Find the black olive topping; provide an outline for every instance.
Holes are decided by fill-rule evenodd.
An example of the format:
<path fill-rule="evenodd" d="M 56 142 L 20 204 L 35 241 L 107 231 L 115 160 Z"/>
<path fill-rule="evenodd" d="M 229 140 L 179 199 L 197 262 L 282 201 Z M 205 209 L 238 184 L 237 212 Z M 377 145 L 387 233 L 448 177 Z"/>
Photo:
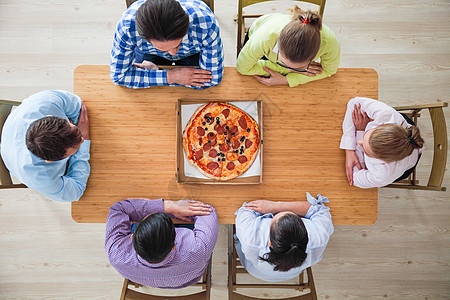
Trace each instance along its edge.
<path fill-rule="evenodd" d="M 231 133 L 232 136 L 235 136 L 235 133 Z"/>
<path fill-rule="evenodd" d="M 222 161 L 225 161 L 225 158 L 222 158 Z"/>
<path fill-rule="evenodd" d="M 208 143 L 211 143 L 211 140 L 208 140 Z"/>
<path fill-rule="evenodd" d="M 240 139 L 240 141 L 244 141 L 245 139 L 245 137 L 243 135 Z"/>
<path fill-rule="evenodd" d="M 250 132 L 250 128 L 249 129 L 248 127 L 247 132 Z"/>
<path fill-rule="evenodd" d="M 202 122 L 202 125 L 206 125 L 206 122 Z"/>
<path fill-rule="evenodd" d="M 225 130 L 224 135 L 227 135 L 227 132 Z"/>

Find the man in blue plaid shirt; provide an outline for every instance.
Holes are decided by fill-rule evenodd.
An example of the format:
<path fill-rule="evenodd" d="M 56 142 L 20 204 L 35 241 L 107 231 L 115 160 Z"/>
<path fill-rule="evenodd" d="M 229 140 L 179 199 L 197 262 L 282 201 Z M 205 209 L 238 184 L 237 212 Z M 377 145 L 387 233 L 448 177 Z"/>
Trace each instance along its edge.
<path fill-rule="evenodd" d="M 216 18 L 209 8 L 202 0 L 141 0 L 132 4 L 122 16 L 118 24 L 115 34 L 111 53 L 110 74 L 112 81 L 116 84 L 132 88 L 143 88 L 166 85 L 173 86 L 184 86 L 197 89 L 201 89 L 217 85 L 221 82 L 223 73 L 223 47 Z M 159 69 L 157 65 L 170 65 L 187 66 L 166 70 Z"/>

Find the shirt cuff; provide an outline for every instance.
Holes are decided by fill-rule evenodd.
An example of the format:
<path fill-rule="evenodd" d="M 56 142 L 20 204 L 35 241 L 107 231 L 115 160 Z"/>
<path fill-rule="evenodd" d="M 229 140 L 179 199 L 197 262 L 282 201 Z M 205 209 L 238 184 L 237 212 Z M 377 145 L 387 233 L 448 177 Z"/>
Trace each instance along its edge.
<path fill-rule="evenodd" d="M 362 139 L 363 139 L 365 132 L 366 131 L 357 131 L 356 134 L 356 141 L 355 141 L 356 143 Z"/>
<path fill-rule="evenodd" d="M 355 150 L 356 146 L 356 136 L 344 136 L 341 138 L 340 149 L 352 150 Z"/>
<path fill-rule="evenodd" d="M 164 199 L 158 199 L 154 200 L 148 201 L 149 208 L 152 213 L 157 212 L 164 212 L 164 205 L 163 203 Z"/>
<path fill-rule="evenodd" d="M 305 218 L 310 219 L 312 215 L 318 211 L 324 204 L 322 203 L 329 203 L 329 202 L 328 198 L 319 194 L 318 193 L 317 198 L 315 198 L 312 196 L 307 191 L 306 196 L 307 194 L 307 200 L 311 205 L 307 212 L 305 216 Z"/>

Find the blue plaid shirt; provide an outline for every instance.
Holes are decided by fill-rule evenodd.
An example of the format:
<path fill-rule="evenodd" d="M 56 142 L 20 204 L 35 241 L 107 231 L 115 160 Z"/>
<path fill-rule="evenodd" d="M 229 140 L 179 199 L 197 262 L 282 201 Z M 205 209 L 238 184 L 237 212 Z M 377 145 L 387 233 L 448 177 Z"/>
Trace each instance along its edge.
<path fill-rule="evenodd" d="M 211 71 L 213 77 L 210 83 L 205 83 L 203 87 L 198 87 L 187 85 L 187 87 L 201 89 L 217 85 L 221 82 L 223 73 L 223 47 L 216 18 L 209 8 L 203 1 L 197 0 L 177 0 L 189 16 L 190 23 L 188 32 L 183 38 L 178 52 L 174 55 L 157 50 L 151 43 L 139 36 L 135 24 L 135 20 L 136 12 L 146 0 L 141 0 L 132 4 L 123 14 L 118 24 L 115 34 L 111 53 L 110 70 L 110 75 L 112 80 L 115 84 L 122 85 L 131 88 L 145 88 L 153 86 L 158 86 L 167 85 L 167 70 L 160 70 L 142 69 L 131 65 L 136 62 L 135 52 L 157 55 L 172 61 L 181 59 L 195 54 L 200 53 L 199 68 Z M 170 86 L 184 86 L 177 84 L 170 84 Z"/>

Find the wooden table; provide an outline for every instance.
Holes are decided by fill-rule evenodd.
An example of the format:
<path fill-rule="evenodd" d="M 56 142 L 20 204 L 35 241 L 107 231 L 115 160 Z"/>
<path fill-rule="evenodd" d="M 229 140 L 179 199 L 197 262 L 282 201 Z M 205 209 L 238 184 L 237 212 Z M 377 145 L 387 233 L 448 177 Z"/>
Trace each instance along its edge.
<path fill-rule="evenodd" d="M 362 189 L 350 186 L 346 178 L 344 164 L 345 158 L 344 151 L 339 149 L 343 120 L 347 102 L 356 95 L 378 99 L 378 80 L 376 71 L 372 69 L 340 69 L 333 77 L 294 88 L 284 87 L 266 87 L 250 76 L 242 76 L 232 67 L 225 68 L 223 80 L 219 86 L 202 90 L 196 90 L 180 87 L 155 87 L 135 90 L 113 85 L 109 76 L 109 66 L 78 66 L 74 73 L 74 92 L 82 98 L 88 109 L 90 125 L 91 147 L 91 173 L 85 193 L 79 201 L 72 203 L 72 218 L 78 222 L 105 222 L 111 205 L 115 202 L 131 197 L 160 198 L 175 200 L 187 198 L 204 201 L 214 206 L 219 215 L 219 223 L 234 223 L 234 212 L 245 201 L 262 199 L 289 201 L 306 199 L 305 193 L 309 192 L 314 196 L 319 193 L 328 197 L 334 224 L 339 225 L 367 225 L 376 222 L 378 211 L 378 189 Z M 264 111 L 264 138 L 263 183 L 259 185 L 229 186 L 219 185 L 178 184 L 175 177 L 176 169 L 176 126 L 175 105 L 178 98 L 246 100 L 263 99 Z"/>

